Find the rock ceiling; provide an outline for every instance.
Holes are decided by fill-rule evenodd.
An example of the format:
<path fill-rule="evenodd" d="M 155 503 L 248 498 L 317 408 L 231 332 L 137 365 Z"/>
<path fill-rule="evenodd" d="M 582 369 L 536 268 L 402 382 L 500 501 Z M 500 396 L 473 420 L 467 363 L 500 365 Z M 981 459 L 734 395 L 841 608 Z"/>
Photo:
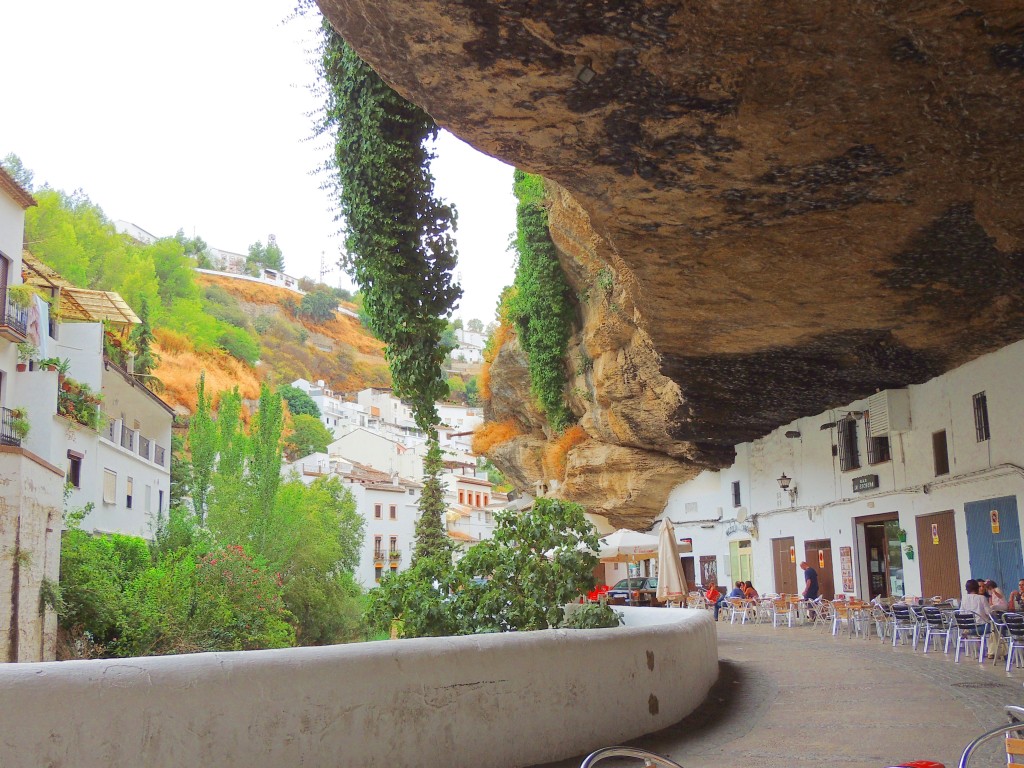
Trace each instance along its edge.
<path fill-rule="evenodd" d="M 594 438 L 710 467 L 728 460 L 728 446 L 763 435 L 779 424 L 887 388 L 918 382 L 1024 336 L 1024 10 L 1019 0 L 886 2 L 822 0 L 804 3 L 628 0 L 596 2 L 321 0 L 323 11 L 340 32 L 397 90 L 426 109 L 439 123 L 485 152 L 556 182 L 580 214 L 552 218 L 557 244 L 578 262 L 590 257 L 613 267 L 631 323 L 656 353 L 655 372 L 679 388 L 657 430 L 619 428 L 598 413 L 583 422 Z M 580 341 L 596 360 L 606 339 L 592 326 Z"/>

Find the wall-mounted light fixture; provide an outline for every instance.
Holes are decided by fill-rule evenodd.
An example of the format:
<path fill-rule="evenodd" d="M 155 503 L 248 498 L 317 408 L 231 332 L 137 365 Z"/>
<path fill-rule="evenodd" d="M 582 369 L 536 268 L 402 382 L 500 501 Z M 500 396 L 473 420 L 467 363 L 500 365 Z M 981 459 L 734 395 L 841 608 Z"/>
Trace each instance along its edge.
<path fill-rule="evenodd" d="M 595 70 L 591 68 L 592 61 L 590 57 L 582 56 L 577 56 L 576 61 L 575 78 L 582 84 L 586 85 L 590 83 L 596 75 Z"/>
<path fill-rule="evenodd" d="M 784 472 L 777 480 L 780 488 L 788 493 L 791 503 L 795 503 L 797 496 L 797 486 L 792 483 L 792 478 L 789 478 Z"/>
<path fill-rule="evenodd" d="M 801 433 L 797 430 L 789 430 L 784 433 L 786 438 L 801 438 Z"/>

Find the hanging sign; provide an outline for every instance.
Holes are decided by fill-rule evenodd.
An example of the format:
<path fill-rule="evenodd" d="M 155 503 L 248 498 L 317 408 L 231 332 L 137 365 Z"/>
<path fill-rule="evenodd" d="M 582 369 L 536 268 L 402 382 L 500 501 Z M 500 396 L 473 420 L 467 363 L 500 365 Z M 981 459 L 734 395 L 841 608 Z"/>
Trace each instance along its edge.
<path fill-rule="evenodd" d="M 840 555 L 843 591 L 846 593 L 853 593 L 855 588 L 854 584 L 852 554 L 852 548 L 847 546 L 839 549 Z"/>
<path fill-rule="evenodd" d="M 994 534 L 1000 534 L 1000 527 L 999 514 L 998 510 L 990 510 L 990 516 L 991 532 Z"/>
<path fill-rule="evenodd" d="M 796 563 L 796 557 L 795 546 L 790 546 L 789 551 L 790 559 L 791 563 Z"/>
<path fill-rule="evenodd" d="M 938 545 L 939 541 L 938 524 L 933 522 L 931 525 L 931 533 L 933 545 Z"/>
<path fill-rule="evenodd" d="M 820 549 L 818 551 L 818 560 L 819 568 L 824 569 L 825 565 L 825 561 L 824 550 Z"/>
<path fill-rule="evenodd" d="M 692 553 L 693 549 L 693 545 L 692 538 L 684 538 L 680 541 L 678 549 L 680 553 Z"/>
<path fill-rule="evenodd" d="M 878 488 L 879 486 L 879 476 L 875 474 L 856 477 L 852 479 L 852 491 L 855 493 Z"/>

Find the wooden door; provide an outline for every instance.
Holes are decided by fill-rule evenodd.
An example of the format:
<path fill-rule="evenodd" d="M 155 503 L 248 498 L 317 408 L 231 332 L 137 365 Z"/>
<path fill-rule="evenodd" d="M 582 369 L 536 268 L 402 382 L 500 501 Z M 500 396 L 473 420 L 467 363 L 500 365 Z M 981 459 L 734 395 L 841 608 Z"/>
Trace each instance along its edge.
<path fill-rule="evenodd" d="M 706 586 L 712 582 L 720 586 L 717 571 L 717 556 L 700 556 L 700 565 L 702 584 Z"/>
<path fill-rule="evenodd" d="M 687 584 L 688 591 L 696 591 L 696 584 L 694 564 L 694 558 L 691 556 L 680 556 L 682 568 Z"/>
<path fill-rule="evenodd" d="M 818 573 L 819 594 L 828 600 L 834 600 L 835 594 L 834 577 L 830 539 L 805 541 L 805 560 Z"/>
<path fill-rule="evenodd" d="M 775 592 L 782 594 L 796 594 L 801 591 L 797 585 L 797 572 L 798 566 L 795 561 L 795 542 L 794 537 L 772 538 L 772 546 L 774 566 L 775 586 Z"/>
<path fill-rule="evenodd" d="M 922 597 L 942 596 L 942 598 L 961 597 L 961 584 L 954 518 L 954 512 L 950 510 L 934 514 L 922 515 L 916 518 L 917 540 L 922 589 Z M 1011 587 L 1001 585 L 1006 595 Z"/>

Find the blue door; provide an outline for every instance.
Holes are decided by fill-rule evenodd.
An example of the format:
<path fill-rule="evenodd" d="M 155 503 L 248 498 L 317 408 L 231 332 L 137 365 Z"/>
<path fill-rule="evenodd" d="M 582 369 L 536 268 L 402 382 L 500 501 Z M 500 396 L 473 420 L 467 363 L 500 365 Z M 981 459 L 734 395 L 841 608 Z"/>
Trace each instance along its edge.
<path fill-rule="evenodd" d="M 992 578 L 1005 593 L 1015 585 L 1020 578 L 1024 578 L 1024 562 L 1021 545 L 1017 503 L 1015 495 L 988 500 L 965 503 L 971 577 Z M 998 533 L 992 530 L 998 524 Z"/>

